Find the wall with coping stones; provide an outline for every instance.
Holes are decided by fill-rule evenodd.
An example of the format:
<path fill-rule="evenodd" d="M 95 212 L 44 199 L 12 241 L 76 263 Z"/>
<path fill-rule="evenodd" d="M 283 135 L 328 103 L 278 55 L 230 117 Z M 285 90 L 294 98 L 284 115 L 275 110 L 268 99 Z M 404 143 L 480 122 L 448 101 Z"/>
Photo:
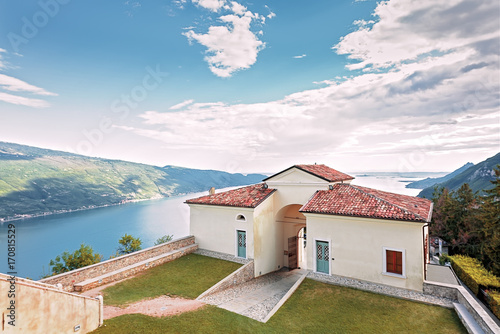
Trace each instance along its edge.
<path fill-rule="evenodd" d="M 180 248 L 195 244 L 195 240 L 194 236 L 187 236 L 187 237 L 176 239 L 170 242 L 151 247 L 129 254 L 121 256 L 79 269 L 49 277 L 41 280 L 39 282 L 50 284 L 61 284 L 64 291 L 74 291 L 74 284 L 82 282 L 126 267 L 159 255 L 176 250 Z"/>
<path fill-rule="evenodd" d="M 450 286 L 439 285 L 429 281 L 424 281 L 423 288 L 423 292 L 424 294 L 447 298 L 454 301 L 455 302 L 459 301 L 458 300 L 456 285 L 448 285 Z"/>
<path fill-rule="evenodd" d="M 200 295 L 197 299 L 198 300 L 229 288 L 249 281 L 254 278 L 254 264 L 253 260 L 252 260 L 235 271 Z"/>
<path fill-rule="evenodd" d="M 3 311 L 5 323 L 0 328 L 0 333 L 59 333 L 64 334 L 75 333 L 74 327 L 80 325 L 79 333 L 84 334 L 92 331 L 102 325 L 102 298 L 98 299 L 74 294 L 62 291 L 53 286 L 19 278 L 15 278 L 15 299 L 7 299 L 7 293 L 11 288 L 10 276 L 0 274 L 0 307 Z M 15 327 L 8 324 L 10 311 L 8 309 L 11 300 L 15 300 L 15 310 L 16 316 Z"/>
<path fill-rule="evenodd" d="M 147 259 L 139 263 L 128 266 L 119 270 L 78 283 L 74 283 L 74 290 L 77 292 L 82 292 L 87 291 L 102 285 L 124 279 L 130 276 L 134 276 L 135 274 L 162 264 L 169 262 L 196 251 L 198 246 L 195 244 L 180 249 L 169 252 L 169 253 L 152 258 Z"/>
<path fill-rule="evenodd" d="M 500 333 L 500 328 L 485 310 L 481 306 L 477 300 L 462 286 L 454 285 L 443 283 L 424 281 L 424 293 L 428 293 L 447 294 L 451 296 L 454 289 L 455 296 L 454 300 L 465 306 L 467 310 L 473 317 L 485 333 L 488 334 Z"/>

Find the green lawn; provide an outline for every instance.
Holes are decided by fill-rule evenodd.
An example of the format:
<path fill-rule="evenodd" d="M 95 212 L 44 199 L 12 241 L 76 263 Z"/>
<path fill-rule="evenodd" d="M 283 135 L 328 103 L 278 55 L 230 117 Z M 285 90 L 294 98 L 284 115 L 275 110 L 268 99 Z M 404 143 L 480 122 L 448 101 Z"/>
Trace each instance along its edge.
<path fill-rule="evenodd" d="M 222 279 L 240 267 L 240 264 L 195 254 L 189 254 L 178 259 L 150 269 L 140 275 L 110 287 L 103 290 L 104 304 L 106 305 L 123 306 L 147 298 L 152 298 L 164 295 L 180 296 L 187 298 L 195 298 Z"/>
<path fill-rule="evenodd" d="M 409 301 L 348 288 L 330 285 L 306 279 L 295 293 L 271 319 L 268 323 L 264 324 L 248 318 L 208 305 L 199 310 L 170 317 L 156 318 L 143 315 L 125 315 L 104 321 L 104 326 L 92 332 L 96 334 L 107 333 L 133 334 L 138 333 L 302 333 L 446 333 L 454 334 L 467 333 L 453 310 Z"/>

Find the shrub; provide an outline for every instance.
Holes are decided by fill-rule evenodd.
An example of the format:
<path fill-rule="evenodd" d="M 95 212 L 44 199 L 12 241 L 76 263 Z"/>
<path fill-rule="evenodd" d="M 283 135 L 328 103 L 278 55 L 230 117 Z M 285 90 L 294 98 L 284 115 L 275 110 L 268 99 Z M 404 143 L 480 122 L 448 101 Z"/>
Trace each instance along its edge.
<path fill-rule="evenodd" d="M 495 315 L 496 317 L 500 319 L 500 292 L 492 290 L 489 290 L 488 293 L 489 297 L 488 300 L 490 308 Z"/>
<path fill-rule="evenodd" d="M 156 240 L 154 244 L 155 246 L 158 245 L 171 241 L 173 239 L 173 235 L 164 235 Z"/>
<path fill-rule="evenodd" d="M 458 277 L 472 290 L 474 294 L 478 295 L 480 286 L 483 287 L 493 289 L 500 289 L 500 279 L 484 268 L 479 260 L 463 255 L 455 255 L 453 256 L 449 256 L 454 270 Z"/>
<path fill-rule="evenodd" d="M 67 252 L 63 252 L 62 255 L 58 256 L 53 260 L 50 261 L 50 266 L 52 266 L 52 274 L 58 274 L 70 271 L 76 269 L 91 265 L 100 262 L 102 259 L 102 255 L 94 252 L 91 246 L 81 244 L 80 248 L 72 253 Z"/>
<path fill-rule="evenodd" d="M 441 254 L 439 257 L 439 264 L 442 266 L 444 266 L 446 262 L 448 262 L 449 261 L 448 254 L 444 253 L 446 254 Z"/>
<path fill-rule="evenodd" d="M 142 249 L 141 245 L 142 243 L 143 242 L 139 239 L 127 234 L 125 234 L 119 241 L 120 246 L 118 247 L 117 251 L 119 255 L 129 254 Z"/>

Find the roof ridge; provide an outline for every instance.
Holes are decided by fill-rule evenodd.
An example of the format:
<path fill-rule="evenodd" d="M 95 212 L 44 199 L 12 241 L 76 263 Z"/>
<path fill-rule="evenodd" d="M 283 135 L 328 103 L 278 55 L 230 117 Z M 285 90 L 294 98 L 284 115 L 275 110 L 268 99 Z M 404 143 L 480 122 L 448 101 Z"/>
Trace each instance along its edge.
<path fill-rule="evenodd" d="M 355 185 L 347 184 L 345 185 L 347 185 L 354 188 L 359 191 L 367 195 L 385 203 L 389 204 L 389 205 L 397 208 L 408 214 L 414 215 L 415 216 L 421 219 L 421 220 L 428 221 L 428 220 L 423 218 L 423 217 L 416 213 L 409 211 L 409 210 L 388 201 L 375 195 L 368 193 L 365 191 L 356 187 Z"/>

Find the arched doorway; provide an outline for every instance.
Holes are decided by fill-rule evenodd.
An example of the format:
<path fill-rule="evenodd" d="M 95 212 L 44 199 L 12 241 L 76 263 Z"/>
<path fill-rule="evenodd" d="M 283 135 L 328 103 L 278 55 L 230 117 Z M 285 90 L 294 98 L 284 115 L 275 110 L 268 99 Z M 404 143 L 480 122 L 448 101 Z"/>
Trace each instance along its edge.
<path fill-rule="evenodd" d="M 305 234 L 304 229 L 306 226 L 306 217 L 298 210 L 303 206 L 299 204 L 293 204 L 283 207 L 276 216 L 276 222 L 282 224 L 282 230 L 284 254 L 283 263 L 284 266 L 290 269 L 295 269 L 302 266 L 305 267 L 305 255 L 304 240 Z"/>

